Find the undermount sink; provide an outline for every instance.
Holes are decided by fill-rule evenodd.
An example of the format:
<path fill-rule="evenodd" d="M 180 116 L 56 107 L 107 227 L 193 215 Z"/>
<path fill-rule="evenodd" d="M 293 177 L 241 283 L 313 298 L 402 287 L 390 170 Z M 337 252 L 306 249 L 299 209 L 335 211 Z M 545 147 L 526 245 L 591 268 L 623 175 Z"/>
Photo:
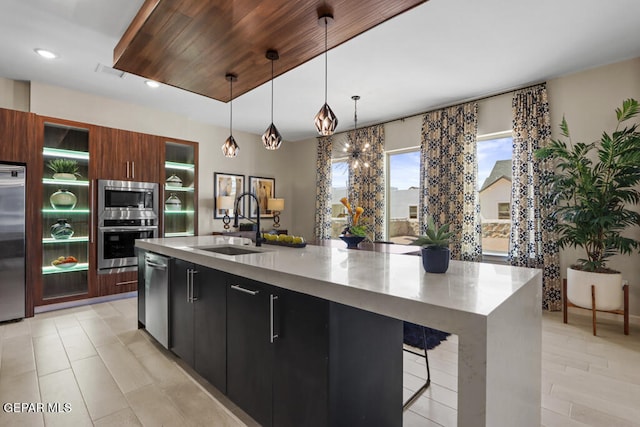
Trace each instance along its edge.
<path fill-rule="evenodd" d="M 201 247 L 194 247 L 192 248 L 206 251 L 226 255 L 241 255 L 258 253 L 262 253 L 262 251 L 247 249 L 243 247 L 234 246 L 230 245 L 223 246 Z"/>

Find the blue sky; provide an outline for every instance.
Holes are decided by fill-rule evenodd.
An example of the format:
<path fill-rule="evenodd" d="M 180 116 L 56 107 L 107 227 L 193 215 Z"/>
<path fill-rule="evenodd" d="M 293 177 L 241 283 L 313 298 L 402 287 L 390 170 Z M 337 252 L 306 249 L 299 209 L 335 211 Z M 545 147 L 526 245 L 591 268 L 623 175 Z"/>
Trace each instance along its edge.
<path fill-rule="evenodd" d="M 510 137 L 488 140 L 478 141 L 477 146 L 478 173 L 477 184 L 478 188 L 480 188 L 490 173 L 496 161 L 501 160 L 512 159 L 512 138 Z"/>
<path fill-rule="evenodd" d="M 389 171 L 390 187 L 394 187 L 400 190 L 405 190 L 412 186 L 419 187 L 419 177 L 420 155 L 419 150 L 405 153 L 391 154 L 389 158 Z M 489 175 L 496 161 L 508 159 L 512 158 L 512 152 L 511 137 L 497 139 L 478 141 L 477 149 L 478 169 L 478 176 L 477 185 L 479 189 L 485 180 Z M 348 171 L 346 165 L 332 164 L 333 182 L 333 187 L 346 187 L 347 183 Z"/>
<path fill-rule="evenodd" d="M 389 155 L 389 163 L 390 187 L 405 190 L 412 186 L 415 187 L 419 187 L 420 154 L 418 150 L 410 152 Z"/>

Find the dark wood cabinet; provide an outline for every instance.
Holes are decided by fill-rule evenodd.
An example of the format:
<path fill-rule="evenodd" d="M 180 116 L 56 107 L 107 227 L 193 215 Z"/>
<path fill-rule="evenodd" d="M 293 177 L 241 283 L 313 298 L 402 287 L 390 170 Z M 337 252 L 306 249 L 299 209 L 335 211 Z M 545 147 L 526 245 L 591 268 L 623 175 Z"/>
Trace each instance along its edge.
<path fill-rule="evenodd" d="M 324 300 L 295 292 L 282 290 L 279 294 L 278 311 L 280 326 L 274 348 L 275 360 L 273 383 L 273 426 L 328 426 L 329 415 L 328 411 L 329 369 L 329 302 Z"/>
<path fill-rule="evenodd" d="M 53 117 L 39 116 L 33 113 L 0 108 L 0 161 L 27 164 L 27 226 L 26 316 L 33 316 L 35 306 L 76 300 L 136 290 L 137 286 L 135 272 L 123 275 L 98 275 L 96 267 L 97 253 L 96 236 L 97 214 L 94 208 L 97 201 L 96 183 L 99 178 L 159 183 L 161 189 L 158 225 L 160 233 L 179 236 L 197 235 L 198 199 L 198 143 L 72 121 Z M 45 162 L 60 157 L 78 160 L 82 176 L 69 190 L 79 199 L 73 212 L 51 212 L 51 207 L 46 205 L 50 195 L 57 190 L 58 181 L 46 170 Z M 183 181 L 183 188 L 171 188 L 183 202 L 182 210 L 169 212 L 170 218 L 165 221 L 164 208 L 165 195 L 164 190 L 165 178 L 173 174 L 179 175 Z M 65 218 L 75 229 L 74 237 L 64 242 L 53 242 L 48 234 L 50 226 L 59 218 Z M 64 255 L 73 255 L 81 261 L 73 269 L 60 273 L 50 266 L 52 259 Z M 76 135 L 87 134 L 83 142 Z"/>
<path fill-rule="evenodd" d="M 102 127 L 97 127 L 98 139 L 93 156 L 95 160 L 96 174 L 100 179 L 122 180 L 160 183 L 160 171 L 163 146 L 159 137 L 125 130 Z"/>
<path fill-rule="evenodd" d="M 331 302 L 329 317 L 330 340 L 328 357 L 330 361 L 329 372 L 328 407 L 329 419 L 326 425 L 334 427 L 373 426 L 402 427 L 402 366 L 403 322 L 399 320 L 340 304 Z"/>
<path fill-rule="evenodd" d="M 170 270 L 171 277 L 170 284 L 170 350 L 192 367 L 204 378 L 221 391 L 226 393 L 226 361 L 227 355 L 226 336 L 227 332 L 226 293 L 227 274 L 222 272 L 180 260 L 172 259 Z"/>
<path fill-rule="evenodd" d="M 275 324 L 275 287 L 233 275 L 227 290 L 228 329 L 227 336 L 227 393 L 228 397 L 263 426 L 272 426 L 272 406 L 274 351 L 272 336 L 277 328 Z"/>
<path fill-rule="evenodd" d="M 137 271 L 132 271 L 128 272 L 107 274 L 99 274 L 97 275 L 99 286 L 99 294 L 102 296 L 135 291 L 138 289 L 138 275 Z"/>
<path fill-rule="evenodd" d="M 280 427 L 311 426 L 402 426 L 402 322 L 398 320 L 233 275 L 227 291 L 228 311 L 228 324 L 227 393 L 230 399 L 263 425 Z"/>

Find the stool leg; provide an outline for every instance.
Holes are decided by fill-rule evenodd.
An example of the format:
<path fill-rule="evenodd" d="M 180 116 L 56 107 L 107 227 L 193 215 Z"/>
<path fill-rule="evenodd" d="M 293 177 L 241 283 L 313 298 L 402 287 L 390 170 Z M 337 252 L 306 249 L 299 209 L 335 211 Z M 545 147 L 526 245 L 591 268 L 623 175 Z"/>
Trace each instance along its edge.
<path fill-rule="evenodd" d="M 424 384 L 417 391 L 412 394 L 407 401 L 403 403 L 403 411 L 407 409 L 430 385 L 430 370 L 428 358 L 426 332 L 424 327 L 422 327 L 423 342 L 424 348 L 424 355 L 426 366 L 427 374 L 427 378 Z"/>
<path fill-rule="evenodd" d="M 562 293 L 563 315 L 563 322 L 566 324 L 568 321 L 568 314 L 567 293 L 567 281 L 565 277 L 562 282 Z"/>
<path fill-rule="evenodd" d="M 624 333 L 625 335 L 629 335 L 629 288 L 628 284 L 623 285 L 624 301 Z"/>
<path fill-rule="evenodd" d="M 596 303 L 595 290 L 595 286 L 591 284 L 592 314 L 592 321 L 593 335 L 596 336 Z"/>

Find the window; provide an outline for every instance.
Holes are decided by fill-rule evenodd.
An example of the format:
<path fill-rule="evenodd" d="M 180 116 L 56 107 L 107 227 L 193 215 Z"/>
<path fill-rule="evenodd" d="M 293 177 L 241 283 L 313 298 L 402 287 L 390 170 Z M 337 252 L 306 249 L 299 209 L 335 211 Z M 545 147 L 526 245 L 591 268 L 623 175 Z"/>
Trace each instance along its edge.
<path fill-rule="evenodd" d="M 409 151 L 388 153 L 388 199 L 387 222 L 387 239 L 396 243 L 409 244 L 419 233 L 418 214 L 419 190 L 420 153 L 416 148 Z"/>
<path fill-rule="evenodd" d="M 331 237 L 337 239 L 346 225 L 347 223 L 346 209 L 339 200 L 343 197 L 347 197 L 348 177 L 348 162 L 344 159 L 332 160 L 331 208 L 332 210 L 332 230 Z"/>
<path fill-rule="evenodd" d="M 512 143 L 511 131 L 477 137 L 477 152 L 478 172 L 477 181 L 481 215 L 483 255 L 489 255 L 506 256 L 508 251 L 511 222 L 510 216 Z"/>
<path fill-rule="evenodd" d="M 409 205 L 409 219 L 418 219 L 418 206 L 416 205 Z"/>
<path fill-rule="evenodd" d="M 498 203 L 498 219 L 510 219 L 510 203 Z"/>

